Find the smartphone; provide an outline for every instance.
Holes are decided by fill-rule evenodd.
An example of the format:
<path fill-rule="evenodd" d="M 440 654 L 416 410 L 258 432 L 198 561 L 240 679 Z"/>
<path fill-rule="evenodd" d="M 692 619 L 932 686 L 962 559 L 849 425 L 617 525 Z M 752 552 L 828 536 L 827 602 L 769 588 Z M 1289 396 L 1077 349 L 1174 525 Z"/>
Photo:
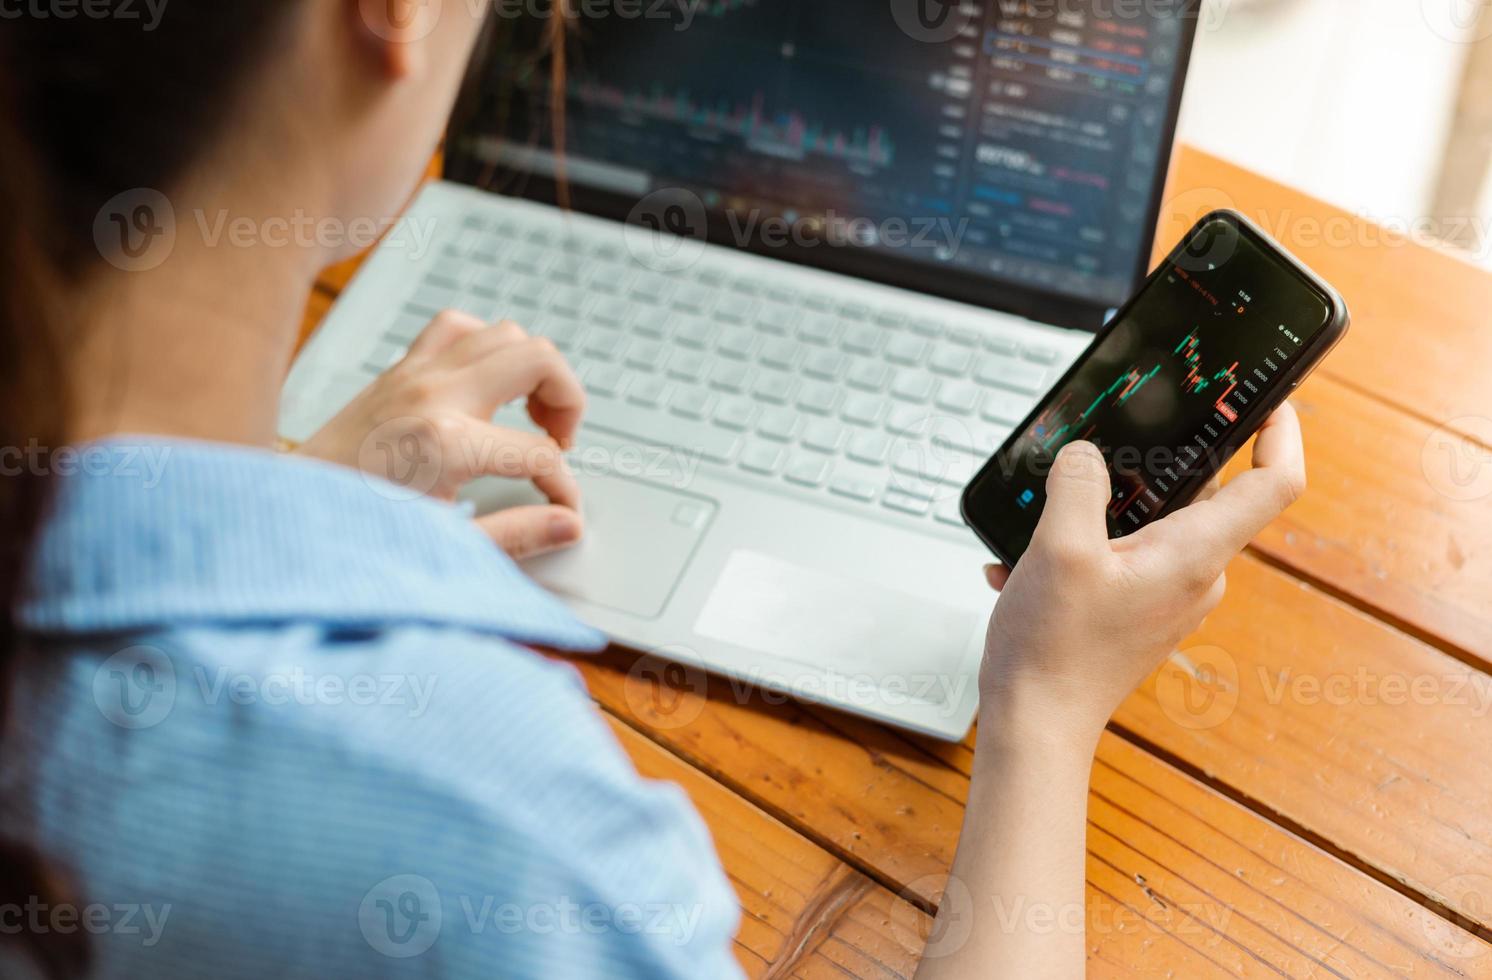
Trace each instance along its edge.
<path fill-rule="evenodd" d="M 1091 345 L 971 481 L 960 500 L 964 520 L 1004 564 L 1014 566 L 1028 546 L 1044 506 L 1046 477 L 1058 450 L 1074 440 L 1096 443 L 1108 463 L 1113 487 L 1107 520 L 1111 538 L 1129 534 L 1187 504 L 1344 336 L 1350 319 L 1340 295 L 1242 215 L 1221 209 L 1204 217 L 1097 335 Z"/>

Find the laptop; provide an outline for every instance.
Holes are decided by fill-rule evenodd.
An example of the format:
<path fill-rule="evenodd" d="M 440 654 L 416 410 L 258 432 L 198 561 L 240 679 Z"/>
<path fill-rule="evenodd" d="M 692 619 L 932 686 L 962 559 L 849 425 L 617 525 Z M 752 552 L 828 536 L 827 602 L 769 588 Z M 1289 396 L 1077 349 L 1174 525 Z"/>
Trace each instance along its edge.
<path fill-rule="evenodd" d="M 576 17 L 564 84 L 554 88 L 544 56 L 502 57 L 500 51 L 542 51 L 540 24 L 494 12 L 451 121 L 442 180 L 428 184 L 350 285 L 296 362 L 283 395 L 282 435 L 303 441 L 402 352 L 437 312 L 455 307 L 489 320 L 511 318 L 565 351 L 587 388 L 589 405 L 572 462 L 585 496 L 586 539 L 574 549 L 526 561 L 527 572 L 621 644 L 659 654 L 682 677 L 738 697 L 760 689 L 838 708 L 941 739 L 962 739 L 977 712 L 977 678 L 993 596 L 980 569 L 989 557 L 957 514 L 961 489 L 1146 273 L 1196 18 L 1187 0 L 1143 4 L 814 0 L 649 0 Z M 522 482 L 478 481 L 465 494 L 480 511 L 536 501 L 538 493 Z M 508 406 L 495 421 L 527 428 L 522 406 Z"/>

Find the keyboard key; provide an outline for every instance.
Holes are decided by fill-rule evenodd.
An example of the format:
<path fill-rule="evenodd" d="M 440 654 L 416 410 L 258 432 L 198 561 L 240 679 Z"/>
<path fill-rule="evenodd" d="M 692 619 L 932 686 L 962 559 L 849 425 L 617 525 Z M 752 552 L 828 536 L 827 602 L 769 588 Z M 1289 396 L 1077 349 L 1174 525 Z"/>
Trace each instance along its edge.
<path fill-rule="evenodd" d="M 1046 383 L 1046 371 L 1041 368 L 1028 364 L 1002 358 L 990 358 L 983 362 L 976 373 L 976 380 L 983 384 L 991 384 L 1034 395 L 1044 390 Z"/>
<path fill-rule="evenodd" d="M 894 493 L 923 501 L 927 505 L 944 497 L 946 493 L 944 488 L 936 484 L 903 474 L 894 474 L 887 489 L 888 496 Z"/>
<path fill-rule="evenodd" d="M 708 349 L 713 346 L 719 331 L 719 327 L 709 321 L 691 318 L 676 324 L 674 331 L 674 338 L 679 344 L 696 349 Z"/>
<path fill-rule="evenodd" d="M 836 475 L 830 483 L 830 491 L 835 494 L 866 502 L 872 501 L 877 495 L 880 488 L 877 483 L 850 475 Z"/>
<path fill-rule="evenodd" d="M 878 312 L 873 319 L 879 325 L 890 328 L 901 328 L 907 324 L 907 318 L 905 314 L 893 309 L 888 309 Z"/>
<path fill-rule="evenodd" d="M 886 427 L 890 432 L 902 435 L 920 436 L 926 433 L 930 427 L 931 416 L 928 409 L 920 406 L 896 406 L 891 411 L 887 420 Z"/>
<path fill-rule="evenodd" d="M 956 377 L 964 374 L 968 371 L 972 361 L 972 352 L 966 348 L 949 346 L 940 348 L 934 351 L 929 360 L 929 367 L 934 371 L 940 374 Z"/>
<path fill-rule="evenodd" d="M 710 369 L 710 383 L 713 387 L 726 391 L 739 393 L 745 391 L 750 378 L 751 370 L 749 365 L 738 362 L 718 362 Z"/>
<path fill-rule="evenodd" d="M 1000 334 L 992 334 L 984 338 L 984 343 L 987 348 L 992 351 L 1013 356 L 1019 351 L 1019 345 L 1017 341 L 1007 336 Z"/>
<path fill-rule="evenodd" d="M 948 329 L 947 337 L 956 344 L 967 346 L 977 346 L 980 341 L 980 332 L 974 328 L 963 326 L 953 326 Z"/>
<path fill-rule="evenodd" d="M 805 447 L 829 454 L 837 453 L 845 436 L 845 429 L 837 423 L 826 419 L 814 419 L 807 424 L 801 441 Z"/>
<path fill-rule="evenodd" d="M 941 445 L 919 445 L 905 446 L 891 462 L 893 471 L 900 474 L 915 477 L 922 481 L 953 487 L 962 487 L 968 484 L 985 460 L 961 453 Z"/>
<path fill-rule="evenodd" d="M 928 342 L 924 339 L 916 336 L 906 335 L 899 335 L 890 339 L 887 345 L 885 355 L 887 359 L 895 363 L 910 366 L 916 366 L 922 360 L 929 346 Z"/>
<path fill-rule="evenodd" d="M 628 400 L 636 404 L 652 407 L 657 407 L 664 399 L 668 392 L 669 384 L 661 378 L 644 376 L 634 378 L 628 385 Z"/>
<path fill-rule="evenodd" d="M 430 317 L 422 313 L 403 312 L 399 315 L 385 334 L 386 339 L 396 343 L 407 344 L 415 339 L 425 328 L 429 323 Z"/>
<path fill-rule="evenodd" d="M 674 295 L 672 304 L 675 308 L 701 314 L 709 312 L 714 291 L 701 286 L 688 285 L 678 288 Z"/>
<path fill-rule="evenodd" d="M 790 369 L 795 365 L 799 354 L 803 349 L 802 345 L 795 341 L 773 337 L 764 343 L 758 358 L 761 363 L 775 368 Z"/>
<path fill-rule="evenodd" d="M 509 258 L 509 269 L 535 276 L 540 276 L 544 274 L 553 260 L 552 254 L 544 250 L 528 247 L 516 249 Z"/>
<path fill-rule="evenodd" d="M 970 384 L 951 382 L 942 386 L 934 400 L 937 407 L 956 414 L 971 414 L 977 405 L 979 396 L 979 390 Z"/>
<path fill-rule="evenodd" d="M 748 399 L 736 397 L 725 397 L 720 400 L 716 407 L 714 417 L 716 423 L 730 429 L 745 431 L 750 429 L 758 413 L 758 407 Z"/>
<path fill-rule="evenodd" d="M 595 303 L 590 313 L 590 319 L 605 326 L 621 327 L 627 324 L 630 320 L 635 308 L 631 304 L 624 301 L 612 299 L 602 299 Z"/>
<path fill-rule="evenodd" d="M 915 516 L 924 516 L 928 513 L 930 506 L 930 501 L 912 496 L 895 489 L 888 489 L 882 500 L 884 506 L 893 510 Z"/>
<path fill-rule="evenodd" d="M 768 408 L 763 411 L 757 429 L 757 433 L 767 438 L 785 442 L 795 440 L 803 421 L 796 412 L 785 408 Z"/>
<path fill-rule="evenodd" d="M 383 340 L 378 342 L 370 353 L 363 365 L 376 374 L 381 374 L 400 360 L 406 352 L 406 348 L 398 343 Z"/>
<path fill-rule="evenodd" d="M 838 330 L 838 322 L 833 316 L 811 316 L 800 321 L 798 325 L 798 336 L 804 340 L 815 344 L 826 345 L 832 342 Z"/>
<path fill-rule="evenodd" d="M 848 457 L 859 462 L 878 465 L 884 463 L 890 447 L 891 441 L 884 433 L 877 431 L 855 433 L 850 439 L 846 451 Z"/>
<path fill-rule="evenodd" d="M 627 376 L 621 368 L 609 365 L 594 365 L 587 375 L 585 385 L 588 392 L 597 395 L 614 397 L 619 395 L 624 387 Z"/>
<path fill-rule="evenodd" d="M 869 306 L 862 302 L 856 301 L 848 301 L 840 305 L 839 312 L 842 317 L 852 320 L 866 320 L 870 318 L 871 312 Z"/>
<path fill-rule="evenodd" d="M 552 291 L 552 287 L 540 280 L 534 279 L 526 279 L 519 282 L 512 288 L 509 294 L 510 301 L 521 306 L 525 306 L 537 309 L 543 307 L 549 295 Z"/>
<path fill-rule="evenodd" d="M 781 467 L 786 455 L 785 451 L 782 447 L 770 444 L 756 444 L 749 447 L 742 455 L 740 466 L 749 471 L 769 475 L 775 475 Z"/>
<path fill-rule="evenodd" d="M 1041 364 L 1050 365 L 1057 363 L 1060 355 L 1056 349 L 1048 346 L 1037 344 L 1024 345 L 1021 351 L 1021 356 L 1030 361 Z"/>
<path fill-rule="evenodd" d="M 756 395 L 763 400 L 777 404 L 785 404 L 792 396 L 796 381 L 789 375 L 774 371 L 764 371 L 758 378 L 753 388 Z"/>
<path fill-rule="evenodd" d="M 892 395 L 902 400 L 920 403 L 924 402 L 932 395 L 936 382 L 931 376 L 920 372 L 904 371 L 899 373 L 890 390 Z"/>
<path fill-rule="evenodd" d="M 769 333 L 781 335 L 786 335 L 791 332 L 791 327 L 794 321 L 794 314 L 789 308 L 781 304 L 768 302 L 762 305 L 757 313 L 755 322 L 760 329 Z"/>
<path fill-rule="evenodd" d="M 817 292 L 812 292 L 803 297 L 801 301 L 803 306 L 816 311 L 829 312 L 835 308 L 835 299 L 825 294 Z"/>
<path fill-rule="evenodd" d="M 716 307 L 714 313 L 715 318 L 728 323 L 743 324 L 752 322 L 757 309 L 756 305 L 753 301 L 734 296 L 721 298 Z"/>
<path fill-rule="evenodd" d="M 456 308 L 460 305 L 461 295 L 457 289 L 449 287 L 426 284 L 418 288 L 408 305 L 427 312 L 432 316 L 446 309 Z"/>
<path fill-rule="evenodd" d="M 840 415 L 844 420 L 858 425 L 871 426 L 878 424 L 885 409 L 885 403 L 881 398 L 855 393 L 847 395 Z"/>
<path fill-rule="evenodd" d="M 667 374 L 673 378 L 689 381 L 697 381 L 701 379 L 708 363 L 708 358 L 703 354 L 695 351 L 677 350 L 671 353 L 668 359 Z"/>
<path fill-rule="evenodd" d="M 805 382 L 799 394 L 797 403 L 800 408 L 823 415 L 831 414 L 837 405 L 839 393 L 835 388 L 829 385 L 817 382 Z"/>
<path fill-rule="evenodd" d="M 805 358 L 803 364 L 803 371 L 810 376 L 828 380 L 837 380 L 846 363 L 846 356 L 837 351 L 817 349 L 810 352 Z"/>
<path fill-rule="evenodd" d="M 629 295 L 636 299 L 653 304 L 661 304 L 667 301 L 671 291 L 671 284 L 669 280 L 661 276 L 652 274 L 643 274 L 633 281 L 629 290 Z"/>
<path fill-rule="evenodd" d="M 830 461 L 823 457 L 803 457 L 789 466 L 784 475 L 789 482 L 809 487 L 817 487 L 822 485 L 828 477 L 831 467 Z"/>
<path fill-rule="evenodd" d="M 738 328 L 728 328 L 721 334 L 717 343 L 717 350 L 725 356 L 741 360 L 745 359 L 751 356 L 755 349 L 757 341 L 757 337 L 752 331 Z"/>
<path fill-rule="evenodd" d="M 569 352 L 578 347 L 587 330 L 579 322 L 565 318 L 551 318 L 537 330 L 533 331 L 547 337 L 562 351 Z M 617 332 L 595 327 L 596 332 L 602 334 Z"/>
<path fill-rule="evenodd" d="M 942 336 L 944 327 L 941 321 L 925 317 L 912 320 L 910 325 L 914 332 L 926 337 L 935 338 Z"/>
<path fill-rule="evenodd" d="M 628 327 L 632 333 L 642 337 L 661 339 L 666 335 L 672 321 L 666 315 L 659 311 L 646 306 L 634 306 L 628 321 Z"/>
<path fill-rule="evenodd" d="M 940 504 L 934 511 L 934 518 L 940 523 L 961 528 L 965 525 L 959 506 L 959 499 L 955 496 Z"/>
<path fill-rule="evenodd" d="M 626 356 L 626 363 L 630 366 L 649 372 L 656 372 L 661 368 L 667 356 L 667 349 L 661 344 L 653 341 L 639 340 L 633 342 L 628 348 Z"/>
<path fill-rule="evenodd" d="M 883 333 L 875 327 L 863 324 L 856 324 L 849 327 L 845 332 L 841 345 L 844 349 L 854 353 L 868 355 L 873 354 L 879 349 Z"/>
<path fill-rule="evenodd" d="M 891 374 L 890 369 L 882 362 L 869 360 L 856 360 L 850 367 L 846 379 L 851 386 L 867 391 L 878 392 L 884 388 Z"/>
<path fill-rule="evenodd" d="M 599 328 L 591 331 L 584 344 L 585 355 L 589 358 L 606 361 L 617 360 L 628 338 L 619 331 Z"/>
<path fill-rule="evenodd" d="M 686 418 L 699 419 L 707 417 L 713 407 L 714 397 L 708 390 L 697 388 L 681 388 L 675 392 L 670 401 L 670 408 L 673 413 Z"/>
<path fill-rule="evenodd" d="M 991 391 L 986 394 L 980 416 L 989 421 L 1013 425 L 1023 420 L 1031 408 L 1031 403 L 1029 399 L 999 391 Z"/>
<path fill-rule="evenodd" d="M 591 273 L 588 283 L 591 290 L 612 294 L 620 293 L 626 288 L 629 278 L 629 273 L 624 267 L 606 264 L 602 264 L 596 267 Z"/>
<path fill-rule="evenodd" d="M 585 426 L 656 445 L 674 447 L 713 462 L 730 463 L 740 451 L 742 441 L 740 435 L 706 423 L 700 423 L 610 398 L 600 397 L 594 399 L 586 415 Z"/>

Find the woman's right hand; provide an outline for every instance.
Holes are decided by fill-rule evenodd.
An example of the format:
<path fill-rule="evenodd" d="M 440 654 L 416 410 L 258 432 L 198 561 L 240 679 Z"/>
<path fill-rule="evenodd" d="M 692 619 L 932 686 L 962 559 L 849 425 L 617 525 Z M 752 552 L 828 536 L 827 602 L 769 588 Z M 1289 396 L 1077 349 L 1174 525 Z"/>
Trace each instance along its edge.
<path fill-rule="evenodd" d="M 1105 520 L 1111 492 L 1107 468 L 1097 449 L 1090 443 L 1072 443 L 1059 454 L 1047 481 L 1048 499 L 1031 544 L 1012 572 L 995 565 L 988 569 L 991 585 L 1002 592 L 990 624 L 981 681 L 982 711 L 990 712 L 980 736 L 1051 736 L 1055 730 L 1094 740 L 1123 699 L 1153 671 L 1224 597 L 1224 566 L 1262 529 L 1300 496 L 1305 487 L 1305 465 L 1298 418 L 1288 403 L 1275 412 L 1258 433 L 1251 468 L 1219 488 L 1215 481 L 1196 501 L 1129 536 L 1110 541 Z"/>

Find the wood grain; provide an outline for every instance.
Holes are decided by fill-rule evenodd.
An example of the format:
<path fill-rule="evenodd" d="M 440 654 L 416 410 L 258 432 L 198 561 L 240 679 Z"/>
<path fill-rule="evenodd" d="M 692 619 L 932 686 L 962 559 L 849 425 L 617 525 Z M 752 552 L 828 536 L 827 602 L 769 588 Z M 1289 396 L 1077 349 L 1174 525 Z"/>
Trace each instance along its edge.
<path fill-rule="evenodd" d="M 1467 976 L 1467 964 L 1492 976 L 1492 947 L 1111 734 L 1105 736 L 1095 764 L 1089 801 L 1088 914 L 1089 946 L 1093 956 L 1144 974 L 1178 969 L 1176 944 L 1184 946 L 1192 962 L 1177 975 Z M 928 906 L 940 901 L 958 833 L 968 777 L 887 730 L 828 712 L 791 704 L 777 706 L 759 692 L 739 692 L 715 677 L 670 689 L 644 660 L 616 650 L 598 659 L 576 658 L 595 697 L 618 717 L 892 889 Z M 1018 915 L 1018 895 L 1003 913 Z"/>

